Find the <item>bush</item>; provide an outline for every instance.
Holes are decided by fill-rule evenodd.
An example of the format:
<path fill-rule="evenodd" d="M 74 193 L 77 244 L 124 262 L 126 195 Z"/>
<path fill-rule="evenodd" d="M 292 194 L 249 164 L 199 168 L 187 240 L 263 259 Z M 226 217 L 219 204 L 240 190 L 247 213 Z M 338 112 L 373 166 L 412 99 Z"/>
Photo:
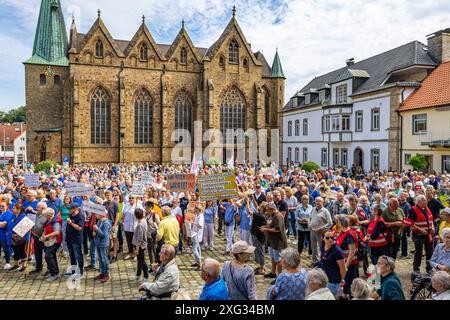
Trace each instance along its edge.
<path fill-rule="evenodd" d="M 320 170 L 320 166 L 316 163 L 311 161 L 309 162 L 305 162 L 301 167 L 301 169 L 308 173 L 313 171 L 317 171 Z"/>
<path fill-rule="evenodd" d="M 43 171 L 47 173 L 49 173 L 50 169 L 53 168 L 57 168 L 58 164 L 56 162 L 48 160 L 36 164 L 34 171 L 37 173 L 41 171 Z"/>
<path fill-rule="evenodd" d="M 411 157 L 409 161 L 408 160 L 408 164 L 412 166 L 414 171 L 419 171 L 424 169 L 427 167 L 427 163 L 424 156 L 419 154 L 414 155 L 416 156 Z"/>
<path fill-rule="evenodd" d="M 207 166 L 220 165 L 223 163 L 217 159 L 213 158 L 210 158 L 206 163 Z"/>

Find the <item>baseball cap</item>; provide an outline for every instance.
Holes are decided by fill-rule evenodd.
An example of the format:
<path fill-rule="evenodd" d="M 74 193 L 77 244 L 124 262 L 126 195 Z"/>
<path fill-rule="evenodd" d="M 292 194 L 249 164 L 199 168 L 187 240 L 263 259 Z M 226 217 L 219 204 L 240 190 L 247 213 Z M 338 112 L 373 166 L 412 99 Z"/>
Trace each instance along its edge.
<path fill-rule="evenodd" d="M 232 247 L 232 252 L 233 254 L 246 253 L 252 253 L 255 251 L 255 247 L 253 246 L 247 245 L 249 244 L 245 241 L 239 241 L 235 243 L 234 244 Z"/>
<path fill-rule="evenodd" d="M 79 204 L 75 202 L 71 204 L 68 206 L 68 209 L 79 208 Z"/>

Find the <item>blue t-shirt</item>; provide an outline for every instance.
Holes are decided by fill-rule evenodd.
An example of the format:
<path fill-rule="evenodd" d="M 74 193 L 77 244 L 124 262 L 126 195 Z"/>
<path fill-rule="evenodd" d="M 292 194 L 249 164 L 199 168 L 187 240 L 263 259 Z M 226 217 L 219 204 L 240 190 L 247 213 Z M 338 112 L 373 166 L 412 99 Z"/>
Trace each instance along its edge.
<path fill-rule="evenodd" d="M 57 198 L 55 200 L 51 200 L 49 199 L 46 201 L 47 207 L 53 209 L 56 215 L 60 210 L 60 208 L 62 205 L 63 204 L 61 199 Z"/>
<path fill-rule="evenodd" d="M 81 244 L 83 239 L 82 237 L 83 233 L 83 229 L 79 231 L 74 229 L 73 227 L 68 224 L 67 223 L 66 230 L 66 242 L 72 244 Z M 72 220 L 72 222 L 82 228 L 83 228 L 84 225 L 84 216 L 79 212 L 77 215 L 68 217 Z"/>
<path fill-rule="evenodd" d="M 215 208 L 213 207 L 207 207 L 204 213 L 204 222 L 207 224 L 214 224 L 215 212 Z"/>
<path fill-rule="evenodd" d="M 4 228 L 0 228 L 0 240 L 4 241 L 5 240 L 7 239 L 7 234 L 8 224 L 13 220 L 15 216 L 13 212 L 9 211 L 7 211 L 0 215 L 0 222 L 4 222 L 7 221 L 8 223 Z"/>
<path fill-rule="evenodd" d="M 223 279 L 219 276 L 218 278 L 211 283 L 205 285 L 201 294 L 199 298 L 199 300 L 229 300 L 229 296 L 227 288 L 225 283 Z"/>
<path fill-rule="evenodd" d="M 320 268 L 324 270 L 328 277 L 330 283 L 336 284 L 341 282 L 342 280 L 339 267 L 337 263 L 338 260 L 344 260 L 344 254 L 341 248 L 335 244 L 326 252 L 324 246 L 321 247 L 321 255 Z"/>
<path fill-rule="evenodd" d="M 247 208 L 245 205 L 240 208 L 239 209 L 239 215 L 241 220 L 240 221 L 239 228 L 243 230 L 250 231 L 251 229 L 252 219 L 248 212 Z"/>
<path fill-rule="evenodd" d="M 235 224 L 235 217 L 236 211 L 235 206 L 228 202 L 224 202 L 223 205 L 225 208 L 226 209 L 225 214 L 225 224 L 229 226 L 234 226 Z"/>

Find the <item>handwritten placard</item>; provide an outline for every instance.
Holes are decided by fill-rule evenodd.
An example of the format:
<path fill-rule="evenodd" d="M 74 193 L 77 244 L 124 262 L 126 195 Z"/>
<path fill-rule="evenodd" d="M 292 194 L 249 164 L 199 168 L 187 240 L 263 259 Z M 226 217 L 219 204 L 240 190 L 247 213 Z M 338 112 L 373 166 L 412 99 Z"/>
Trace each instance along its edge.
<path fill-rule="evenodd" d="M 25 236 L 27 232 L 31 230 L 35 224 L 32 220 L 27 217 L 24 217 L 13 229 L 13 231 L 21 237 L 23 237 Z"/>
<path fill-rule="evenodd" d="M 154 184 L 154 177 L 150 171 L 143 171 L 141 175 L 141 179 L 142 183 L 146 186 L 150 186 Z"/>
<path fill-rule="evenodd" d="M 236 178 L 234 174 L 230 173 L 224 173 L 222 174 L 215 174 L 203 175 L 198 177 L 198 185 L 200 197 L 199 197 L 201 201 L 216 200 L 235 198 L 237 197 L 237 189 Z"/>
<path fill-rule="evenodd" d="M 81 209 L 88 213 L 101 215 L 104 216 L 107 214 L 105 206 L 101 204 L 97 204 L 89 201 L 90 202 L 83 202 Z"/>
<path fill-rule="evenodd" d="M 66 187 L 66 194 L 71 197 L 75 197 L 90 196 L 94 194 L 94 189 L 92 185 L 88 185 L 83 183 L 68 183 Z"/>
<path fill-rule="evenodd" d="M 131 194 L 138 196 L 143 196 L 145 195 L 145 191 L 146 185 L 141 181 L 135 180 L 132 185 L 132 190 Z"/>
<path fill-rule="evenodd" d="M 40 178 L 38 174 L 25 174 L 24 177 L 25 180 L 24 183 L 26 187 L 39 187 L 40 183 Z"/>
<path fill-rule="evenodd" d="M 169 190 L 173 192 L 195 192 L 196 184 L 196 175 L 194 174 L 171 174 L 167 176 L 167 181 L 168 181 L 167 185 Z"/>

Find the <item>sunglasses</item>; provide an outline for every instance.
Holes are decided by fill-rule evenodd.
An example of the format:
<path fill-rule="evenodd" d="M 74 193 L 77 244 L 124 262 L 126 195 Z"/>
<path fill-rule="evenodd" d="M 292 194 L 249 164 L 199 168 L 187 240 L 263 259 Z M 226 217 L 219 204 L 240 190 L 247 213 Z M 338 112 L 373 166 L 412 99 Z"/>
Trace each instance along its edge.
<path fill-rule="evenodd" d="M 325 237 L 326 240 L 334 240 L 334 237 Z"/>

